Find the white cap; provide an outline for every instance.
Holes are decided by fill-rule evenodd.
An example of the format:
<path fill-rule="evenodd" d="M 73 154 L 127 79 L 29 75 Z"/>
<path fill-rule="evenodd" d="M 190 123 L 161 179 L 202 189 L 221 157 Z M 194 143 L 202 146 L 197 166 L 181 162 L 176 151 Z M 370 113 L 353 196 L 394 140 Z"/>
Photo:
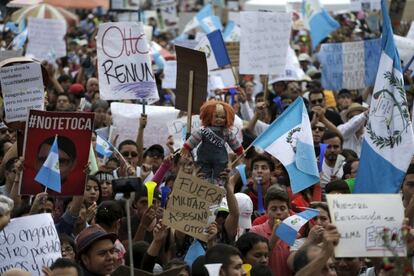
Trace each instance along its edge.
<path fill-rule="evenodd" d="M 298 57 L 298 60 L 301 61 L 306 61 L 311 62 L 311 59 L 309 55 L 305 53 L 301 53 Z"/>
<path fill-rule="evenodd" d="M 239 218 L 239 227 L 243 229 L 248 229 L 252 228 L 251 220 L 251 216 L 253 212 L 253 204 L 251 199 L 247 194 L 243 193 L 236 193 L 235 196 L 238 203 L 239 213 L 240 213 Z"/>

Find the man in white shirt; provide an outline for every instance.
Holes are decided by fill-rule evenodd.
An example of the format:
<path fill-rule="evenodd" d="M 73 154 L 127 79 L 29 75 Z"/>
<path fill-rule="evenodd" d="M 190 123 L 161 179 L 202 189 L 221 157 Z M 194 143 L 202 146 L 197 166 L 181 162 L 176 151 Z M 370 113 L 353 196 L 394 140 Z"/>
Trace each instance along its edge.
<path fill-rule="evenodd" d="M 343 167 L 346 162 L 345 157 L 340 154 L 342 151 L 342 147 L 343 141 L 339 134 L 328 131 L 325 132 L 322 138 L 322 143 L 327 144 L 327 146 L 322 165 L 321 178 L 320 184 L 323 191 L 326 185 L 326 184 L 332 181 L 342 178 L 343 174 Z"/>

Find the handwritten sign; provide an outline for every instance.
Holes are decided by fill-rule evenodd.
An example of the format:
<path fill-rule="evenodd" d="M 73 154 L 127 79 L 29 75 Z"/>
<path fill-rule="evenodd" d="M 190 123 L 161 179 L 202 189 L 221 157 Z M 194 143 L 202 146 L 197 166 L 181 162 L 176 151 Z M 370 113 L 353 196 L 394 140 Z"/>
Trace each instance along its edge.
<path fill-rule="evenodd" d="M 163 216 L 163 223 L 177 230 L 187 234 L 202 241 L 207 242 L 207 235 L 205 231 L 208 226 L 209 218 L 211 214 L 212 206 L 220 204 L 221 201 L 225 193 L 224 189 L 207 182 L 194 176 L 184 173 L 180 171 L 174 183 L 174 187 L 172 193 L 170 194 L 168 204 Z"/>
<path fill-rule="evenodd" d="M 149 49 L 144 29 L 143 24 L 134 22 L 112 22 L 100 24 L 97 36 L 97 51 L 100 94 L 102 99 L 108 100 L 129 99 L 144 99 L 151 103 L 159 100 L 154 74 L 152 71 L 151 61 L 149 53 Z"/>
<path fill-rule="evenodd" d="M 21 49 L 19 50 L 4 50 L 0 51 L 0 62 L 7 59 L 11 58 L 18 57 L 22 56 L 23 50 Z"/>
<path fill-rule="evenodd" d="M 327 199 L 332 223 L 336 225 L 341 236 L 339 243 L 335 248 L 335 257 L 375 257 L 392 256 L 394 252 L 400 256 L 406 256 L 406 250 L 405 243 L 401 241 L 402 237 L 401 229 L 404 217 L 404 209 L 402 203 L 401 196 L 396 194 L 388 194 L 384 195 L 376 194 L 362 194 L 342 195 L 337 194 L 333 195 L 327 195 Z M 391 239 L 394 235 L 395 240 Z"/>
<path fill-rule="evenodd" d="M 66 34 L 66 22 L 63 20 L 52 19 L 48 19 L 29 17 L 28 22 L 28 43 L 26 52 L 26 56 L 33 56 L 40 60 L 46 60 L 49 62 L 54 63 L 56 59 L 62 57 L 66 56 L 66 44 L 64 37 Z"/>
<path fill-rule="evenodd" d="M 164 64 L 164 69 L 163 74 L 164 72 L 164 77 L 162 80 L 162 88 L 165 89 L 175 89 L 176 87 L 177 67 L 177 62 L 173 60 L 169 61 L 166 61 L 165 66 Z"/>
<path fill-rule="evenodd" d="M 289 47 L 286 58 L 286 65 L 284 73 L 283 73 L 279 75 L 270 75 L 269 78 L 269 83 L 272 83 L 280 81 L 302 80 L 308 78 L 305 74 L 303 70 L 301 68 L 297 57 L 295 53 L 292 48 Z"/>
<path fill-rule="evenodd" d="M 256 12 L 241 12 L 241 16 L 240 20 L 241 26 L 240 51 L 240 74 L 279 74 L 284 73 L 291 29 L 291 17 L 290 13 Z"/>
<path fill-rule="evenodd" d="M 29 216 L 13 219 L 0 233 L 0 273 L 2 275 L 6 271 L 12 268 L 17 268 L 25 270 L 31 273 L 31 275 L 43 275 L 42 270 L 43 265 L 49 267 L 57 258 L 61 257 L 60 241 L 55 226 L 54 222 L 50 214 L 41 214 L 37 215 Z"/>
<path fill-rule="evenodd" d="M 167 30 L 176 27 L 178 23 L 178 19 L 176 5 L 176 1 L 174 0 L 157 0 L 155 1 L 154 2 L 154 7 L 157 12 L 157 17 L 159 25 L 158 25 L 161 30 Z"/>
<path fill-rule="evenodd" d="M 155 106 L 149 105 L 145 108 L 148 116 L 147 123 L 144 134 L 144 146 L 146 147 L 155 144 L 159 144 L 164 145 L 169 134 L 168 128 L 167 124 L 171 124 L 178 117 L 179 111 L 173 107 Z M 124 140 L 129 139 L 136 140 L 138 133 L 139 118 L 142 112 L 142 105 L 136 104 L 119 103 L 113 102 L 111 106 L 112 117 L 114 129 L 111 136 L 115 138 L 118 134 L 117 145 Z"/>
<path fill-rule="evenodd" d="M 43 110 L 44 102 L 44 93 L 42 73 L 40 64 L 34 63 L 28 63 L 26 64 L 22 64 L 3 67 L 0 70 L 0 78 L 6 114 L 5 120 L 8 122 L 26 121 L 28 111 L 31 109 Z"/>

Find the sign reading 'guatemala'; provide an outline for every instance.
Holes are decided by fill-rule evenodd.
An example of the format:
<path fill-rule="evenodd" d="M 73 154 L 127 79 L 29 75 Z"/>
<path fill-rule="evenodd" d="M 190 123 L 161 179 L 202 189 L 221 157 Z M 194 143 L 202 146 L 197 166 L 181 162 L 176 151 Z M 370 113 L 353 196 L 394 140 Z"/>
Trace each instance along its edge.
<path fill-rule="evenodd" d="M 322 66 L 322 86 L 327 89 L 337 91 L 345 88 L 348 89 L 361 89 L 374 85 L 380 57 L 381 51 L 380 39 L 375 39 L 369 40 L 355 42 L 343 43 L 322 44 L 322 45 L 318 58 Z"/>

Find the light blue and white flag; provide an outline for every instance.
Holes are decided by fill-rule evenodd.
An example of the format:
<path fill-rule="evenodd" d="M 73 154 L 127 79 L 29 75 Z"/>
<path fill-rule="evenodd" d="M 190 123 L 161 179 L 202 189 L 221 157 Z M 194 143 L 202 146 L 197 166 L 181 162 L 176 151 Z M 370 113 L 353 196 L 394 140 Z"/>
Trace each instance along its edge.
<path fill-rule="evenodd" d="M 220 30 L 216 30 L 202 37 L 199 42 L 194 49 L 196 50 L 205 52 L 207 60 L 208 70 L 210 71 L 219 68 L 223 67 L 231 63 L 223 40 L 222 35 Z"/>
<path fill-rule="evenodd" d="M 201 20 L 200 25 L 199 27 L 206 33 L 208 34 L 216 30 L 220 30 L 220 32 L 223 28 L 220 18 L 221 17 L 215 16 L 214 15 L 212 16 L 206 17 Z"/>
<path fill-rule="evenodd" d="M 310 220 L 315 217 L 319 215 L 320 211 L 315 209 L 308 209 L 302 212 L 291 216 L 285 219 L 277 228 L 275 234 L 282 240 L 289 245 L 292 246 L 294 243 L 298 233 L 302 226 L 306 224 Z"/>
<path fill-rule="evenodd" d="M 191 245 L 190 246 L 185 256 L 184 261 L 188 264 L 186 265 L 192 266 L 193 262 L 200 256 L 205 255 L 205 250 L 201 243 L 197 240 L 195 239 Z"/>
<path fill-rule="evenodd" d="M 310 122 L 307 111 L 302 98 L 298 97 L 262 134 L 253 141 L 253 145 L 264 150 L 279 160 L 285 167 L 289 175 L 292 191 L 293 193 L 297 193 L 315 184 L 320 180 L 315 153 Z"/>
<path fill-rule="evenodd" d="M 61 182 L 59 162 L 58 138 L 57 136 L 56 136 L 54 141 L 50 149 L 47 157 L 44 163 L 36 175 L 35 180 L 50 189 L 56 192 L 61 193 Z"/>
<path fill-rule="evenodd" d="M 156 65 L 158 70 L 163 70 L 164 68 L 165 62 L 166 62 L 162 55 L 161 56 L 160 51 L 162 48 L 160 45 L 154 42 L 151 42 L 151 55 Z"/>
<path fill-rule="evenodd" d="M 229 21 L 226 26 L 223 32 L 223 38 L 225 42 L 239 42 L 240 40 L 241 29 L 240 28 L 234 21 Z"/>
<path fill-rule="evenodd" d="M 21 33 L 14 37 L 13 41 L 12 42 L 12 48 L 16 50 L 22 49 L 28 37 L 28 31 L 27 26 Z"/>
<path fill-rule="evenodd" d="M 111 156 L 113 152 L 111 149 L 113 148 L 111 144 L 99 135 L 97 135 L 96 138 L 96 150 L 97 154 L 101 157 L 109 157 Z"/>
<path fill-rule="evenodd" d="M 369 117 L 365 131 L 361 152 L 360 161 L 356 179 L 354 193 L 395 193 L 399 192 L 407 169 L 410 163 L 414 153 L 414 145 L 412 125 L 406 99 L 402 72 L 400 58 L 394 42 L 393 33 L 389 16 L 387 12 L 386 5 L 383 0 L 381 4 L 383 17 L 382 46 L 382 51 L 377 75 L 372 97 L 369 113 Z"/>
<path fill-rule="evenodd" d="M 328 12 L 324 9 L 322 7 L 319 0 L 303 0 L 302 11 L 303 18 L 305 26 L 310 30 L 310 32 L 312 43 L 312 48 L 315 49 L 321 41 L 327 37 L 332 32 L 336 30 L 340 27 L 340 24 L 330 16 Z"/>
<path fill-rule="evenodd" d="M 199 27 L 204 18 L 208 18 L 209 17 L 214 16 L 213 8 L 211 4 L 207 4 L 197 13 L 195 17 L 194 17 L 188 22 L 183 31 L 183 33 L 186 33 L 195 28 Z"/>
<path fill-rule="evenodd" d="M 318 59 L 322 66 L 322 86 L 326 89 L 337 91 L 344 89 L 363 89 L 374 85 L 381 53 L 381 43 L 380 39 L 372 39 L 363 41 L 343 43 L 338 43 L 322 44 L 320 51 L 318 54 Z"/>

